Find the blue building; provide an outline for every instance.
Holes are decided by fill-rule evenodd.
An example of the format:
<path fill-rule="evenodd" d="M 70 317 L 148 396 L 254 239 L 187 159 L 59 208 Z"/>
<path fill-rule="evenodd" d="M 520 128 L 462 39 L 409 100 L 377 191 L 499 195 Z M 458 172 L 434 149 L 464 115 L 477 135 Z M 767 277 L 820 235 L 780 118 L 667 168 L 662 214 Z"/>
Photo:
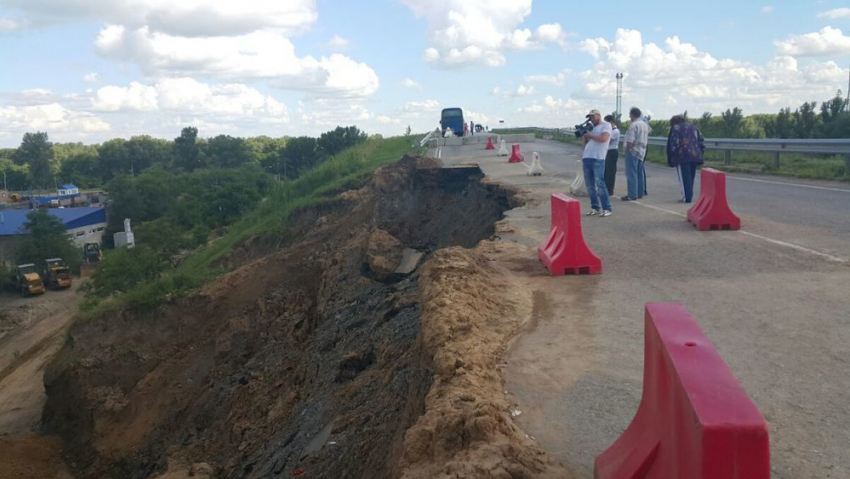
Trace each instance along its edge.
<path fill-rule="evenodd" d="M 46 210 L 52 215 L 59 219 L 65 226 L 75 245 L 81 248 L 86 243 L 100 243 L 106 226 L 106 209 L 101 207 L 82 207 L 80 208 L 57 208 Z M 0 210 L 0 264 L 12 265 L 14 258 L 14 248 L 21 236 L 25 234 L 24 225 L 28 220 L 27 216 L 32 210 L 19 210 Z"/>

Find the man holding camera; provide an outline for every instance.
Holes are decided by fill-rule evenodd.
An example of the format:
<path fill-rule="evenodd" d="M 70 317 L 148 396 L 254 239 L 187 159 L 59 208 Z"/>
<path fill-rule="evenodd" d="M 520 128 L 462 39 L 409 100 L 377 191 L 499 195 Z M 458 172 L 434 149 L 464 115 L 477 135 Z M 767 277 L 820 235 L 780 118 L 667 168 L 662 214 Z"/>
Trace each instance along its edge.
<path fill-rule="evenodd" d="M 602 121 L 602 116 L 600 110 L 594 109 L 587 115 L 594 127 L 592 131 L 584 133 L 585 145 L 582 160 L 584 177 L 591 203 L 591 210 L 586 216 L 595 216 L 606 217 L 612 214 L 608 191 L 604 180 L 605 160 L 612 132 L 612 128 L 610 123 Z"/>
<path fill-rule="evenodd" d="M 648 144 L 649 126 L 648 122 L 642 119 L 642 113 L 640 109 L 634 106 L 630 110 L 630 117 L 631 123 L 627 131 L 625 139 L 626 144 L 625 149 L 627 188 L 628 194 L 620 199 L 624 201 L 633 201 L 646 195 L 646 177 L 644 161 Z"/>

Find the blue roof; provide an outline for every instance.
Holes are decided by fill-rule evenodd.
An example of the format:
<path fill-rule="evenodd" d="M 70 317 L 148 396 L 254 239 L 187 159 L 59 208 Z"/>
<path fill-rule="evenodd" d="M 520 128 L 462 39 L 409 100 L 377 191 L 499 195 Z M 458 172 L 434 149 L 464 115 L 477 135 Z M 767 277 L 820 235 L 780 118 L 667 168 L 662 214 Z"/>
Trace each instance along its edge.
<path fill-rule="evenodd" d="M 106 212 L 104 207 L 81 207 L 79 208 L 63 208 L 47 209 L 48 212 L 59 219 L 65 225 L 67 229 L 72 229 L 95 224 L 106 222 Z M 28 220 L 26 216 L 33 210 L 20 209 L 15 210 L 0 210 L 0 236 L 10 236 L 23 234 L 23 226 Z"/>
<path fill-rule="evenodd" d="M 75 185 L 71 184 L 67 184 L 59 187 L 59 189 L 66 189 L 64 190 L 71 189 L 77 189 L 77 187 Z"/>

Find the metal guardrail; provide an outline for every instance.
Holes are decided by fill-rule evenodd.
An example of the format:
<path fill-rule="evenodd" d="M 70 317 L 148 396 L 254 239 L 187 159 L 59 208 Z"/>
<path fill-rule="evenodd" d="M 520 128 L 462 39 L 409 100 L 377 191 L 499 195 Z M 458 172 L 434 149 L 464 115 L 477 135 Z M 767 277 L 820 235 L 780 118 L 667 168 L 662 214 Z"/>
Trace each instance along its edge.
<path fill-rule="evenodd" d="M 721 138 L 705 138 L 706 149 L 721 150 L 725 151 L 724 164 L 731 164 L 732 151 L 748 151 L 773 153 L 773 166 L 778 168 L 780 164 L 780 153 L 844 155 L 844 173 L 846 177 L 850 177 L 850 139 L 743 139 Z M 555 135 L 573 135 L 574 129 L 568 129 L 529 127 L 511 128 L 510 131 L 532 131 Z M 649 137 L 648 145 L 666 147 L 667 137 Z M 622 134 L 620 142 L 625 142 Z"/>
<path fill-rule="evenodd" d="M 420 142 L 420 147 L 424 147 L 427 143 L 427 142 L 431 140 L 436 131 L 437 130 L 431 130 Z"/>

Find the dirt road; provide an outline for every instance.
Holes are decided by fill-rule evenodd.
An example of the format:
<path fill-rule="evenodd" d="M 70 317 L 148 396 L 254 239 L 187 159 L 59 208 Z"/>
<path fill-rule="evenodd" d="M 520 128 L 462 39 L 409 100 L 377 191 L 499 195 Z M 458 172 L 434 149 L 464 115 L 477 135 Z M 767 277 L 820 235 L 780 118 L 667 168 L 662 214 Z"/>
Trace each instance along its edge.
<path fill-rule="evenodd" d="M 3 313 L 0 329 L 0 477 L 20 479 L 39 478 L 71 478 L 60 461 L 61 444 L 58 439 L 36 435 L 43 406 L 46 399 L 43 383 L 44 367 L 60 347 L 64 338 L 64 329 L 68 326 L 80 296 L 76 292 L 78 281 L 70 290 L 50 291 L 38 297 L 22 298 L 5 294 L 0 297 L 0 309 Z"/>

